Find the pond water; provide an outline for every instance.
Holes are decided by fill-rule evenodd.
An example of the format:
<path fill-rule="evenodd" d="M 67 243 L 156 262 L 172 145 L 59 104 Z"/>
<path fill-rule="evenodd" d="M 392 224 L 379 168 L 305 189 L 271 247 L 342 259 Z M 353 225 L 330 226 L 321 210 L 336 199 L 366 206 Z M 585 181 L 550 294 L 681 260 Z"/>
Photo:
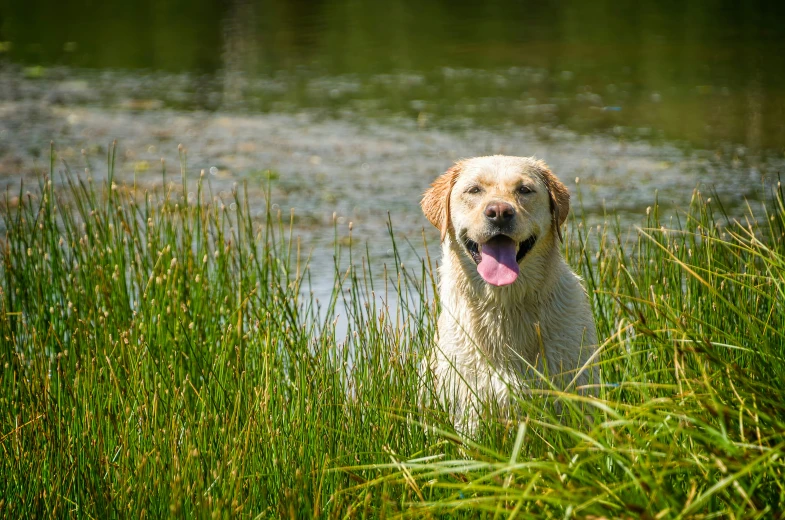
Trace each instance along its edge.
<path fill-rule="evenodd" d="M 478 2 L 389 0 L 383 3 L 359 0 L 303 1 L 107 0 L 102 2 L 29 0 L 4 4 L 0 13 L 0 187 L 17 187 L 21 178 L 33 185 L 36 171 L 47 167 L 49 140 L 55 141 L 59 156 L 78 172 L 89 163 L 100 177 L 108 143 L 119 140 L 118 179 L 152 186 L 161 183 L 160 158 L 177 171 L 177 144 L 185 145 L 192 177 L 204 169 L 216 192 L 227 196 L 235 183 L 248 182 L 255 210 L 261 213 L 266 172 L 271 170 L 273 202 L 286 214 L 295 207 L 297 231 L 314 254 L 316 275 L 332 272 L 333 214 L 337 217 L 339 241 L 344 241 L 351 221 L 357 241 L 368 241 L 372 255 L 385 258 L 391 254 L 385 226 L 389 213 L 398 237 L 420 251 L 422 228 L 432 243 L 438 237 L 419 212 L 419 197 L 430 181 L 458 158 L 484 154 L 535 155 L 546 160 L 573 192 L 579 177 L 584 209 L 590 219 L 601 218 L 607 208 L 634 224 L 658 192 L 660 202 L 674 212 L 688 203 L 696 186 L 717 191 L 732 211 L 761 196 L 763 186 L 781 170 L 785 155 L 785 2 L 644 2 L 623 6 L 611 1 Z"/>

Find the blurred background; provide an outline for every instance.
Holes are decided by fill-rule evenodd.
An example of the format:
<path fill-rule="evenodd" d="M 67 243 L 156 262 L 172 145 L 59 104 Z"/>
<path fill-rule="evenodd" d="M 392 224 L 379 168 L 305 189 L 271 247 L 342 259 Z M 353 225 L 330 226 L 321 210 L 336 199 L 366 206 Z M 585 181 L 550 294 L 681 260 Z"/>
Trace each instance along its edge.
<path fill-rule="evenodd" d="M 635 223 L 656 197 L 676 216 L 698 188 L 719 193 L 730 211 L 742 211 L 746 200 L 760 200 L 765 183 L 775 181 L 785 158 L 785 2 L 707 0 L 642 2 L 593 1 L 335 0 L 100 0 L 0 0 L 0 186 L 18 191 L 20 179 L 34 184 L 36 171 L 48 169 L 49 141 L 54 140 L 60 164 L 79 171 L 92 164 L 92 176 L 104 176 L 107 145 L 119 140 L 118 178 L 143 185 L 160 185 L 162 156 L 179 183 L 177 144 L 186 146 L 191 177 L 204 170 L 216 193 L 227 197 L 235 183 L 247 182 L 261 215 L 265 180 L 271 174 L 273 201 L 286 215 L 294 208 L 298 230 L 316 252 L 333 248 L 333 213 L 343 236 L 352 220 L 357 238 L 370 241 L 371 250 L 383 256 L 391 253 L 384 231 L 388 212 L 400 236 L 419 244 L 423 227 L 429 240 L 437 238 L 419 211 L 419 197 L 431 180 L 458 158 L 486 154 L 535 155 L 546 160 L 575 193 L 580 188 L 585 215 L 601 221 L 606 210 L 615 210 L 626 223 Z"/>

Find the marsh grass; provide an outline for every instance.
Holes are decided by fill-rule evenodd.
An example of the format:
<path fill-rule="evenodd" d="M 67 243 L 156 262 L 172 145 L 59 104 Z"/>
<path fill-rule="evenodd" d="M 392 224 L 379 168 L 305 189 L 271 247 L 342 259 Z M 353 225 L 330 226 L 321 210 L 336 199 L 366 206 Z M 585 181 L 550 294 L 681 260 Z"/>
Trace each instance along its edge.
<path fill-rule="evenodd" d="M 637 232 L 624 229 L 617 220 L 596 228 L 573 219 L 565 256 L 587 281 L 602 342 L 597 398 L 546 389 L 520 400 L 518 418 L 500 419 L 493 409 L 471 440 L 456 434 L 420 366 L 432 343 L 435 324 L 435 257 L 404 267 L 396 248 L 390 265 L 379 264 L 358 247 L 335 250 L 336 281 L 330 300 L 319 304 L 310 291 L 307 255 L 285 217 L 270 212 L 254 220 L 246 193 L 236 189 L 230 201 L 215 198 L 203 178 L 188 180 L 183 159 L 181 182 L 151 193 L 113 183 L 110 152 L 107 182 L 98 184 L 63 171 L 54 184 L 55 162 L 34 193 L 8 194 L 3 205 L 2 304 L 0 311 L 0 513 L 6 517 L 351 517 L 692 517 L 772 517 L 783 508 L 785 429 L 784 374 L 785 212 L 781 188 L 741 223 L 731 222 L 720 206 L 696 193 L 689 209 L 665 221 L 654 204 Z M 345 312 L 348 334 L 340 338 L 333 316 Z"/>

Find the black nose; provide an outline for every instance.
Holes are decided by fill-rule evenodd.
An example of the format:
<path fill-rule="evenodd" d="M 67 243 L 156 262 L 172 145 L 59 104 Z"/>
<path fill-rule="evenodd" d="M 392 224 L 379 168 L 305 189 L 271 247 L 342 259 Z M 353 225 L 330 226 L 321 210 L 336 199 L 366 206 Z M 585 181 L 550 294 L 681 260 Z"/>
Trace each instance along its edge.
<path fill-rule="evenodd" d="M 515 216 L 515 209 L 510 204 L 502 202 L 492 202 L 486 206 L 484 213 L 489 220 L 495 224 L 500 225 L 508 222 Z"/>

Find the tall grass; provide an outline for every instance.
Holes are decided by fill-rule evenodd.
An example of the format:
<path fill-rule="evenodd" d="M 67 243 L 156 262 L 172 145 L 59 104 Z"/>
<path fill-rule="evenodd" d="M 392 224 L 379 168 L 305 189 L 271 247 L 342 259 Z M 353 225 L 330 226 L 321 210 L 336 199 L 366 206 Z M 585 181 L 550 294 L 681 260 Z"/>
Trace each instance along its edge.
<path fill-rule="evenodd" d="M 108 182 L 99 184 L 68 174 L 43 176 L 35 193 L 8 194 L 1 212 L 7 235 L 2 250 L 0 329 L 0 512 L 1 516 L 158 517 L 488 517 L 775 517 L 784 505 L 785 400 L 782 385 L 784 373 L 785 211 L 781 189 L 743 224 L 728 221 L 720 206 L 696 193 L 689 210 L 665 221 L 654 204 L 637 233 L 630 233 L 617 222 L 597 228 L 574 220 L 566 257 L 587 280 L 602 341 L 597 398 L 548 391 L 521 399 L 518 417 L 489 419 L 471 440 L 456 434 L 421 368 L 434 336 L 436 305 L 433 257 L 403 268 L 396 248 L 394 262 L 387 266 L 336 247 L 335 258 L 310 260 L 354 267 L 336 271 L 333 297 L 320 308 L 310 292 L 305 250 L 286 218 L 270 212 L 255 222 L 245 193 L 238 189 L 228 201 L 214 197 L 203 178 L 189 180 L 182 165 L 182 184 L 151 193 L 113 183 L 110 155 Z M 334 315 L 346 312 L 348 336 L 337 335 Z M 395 302 L 392 312 L 380 302 Z"/>

